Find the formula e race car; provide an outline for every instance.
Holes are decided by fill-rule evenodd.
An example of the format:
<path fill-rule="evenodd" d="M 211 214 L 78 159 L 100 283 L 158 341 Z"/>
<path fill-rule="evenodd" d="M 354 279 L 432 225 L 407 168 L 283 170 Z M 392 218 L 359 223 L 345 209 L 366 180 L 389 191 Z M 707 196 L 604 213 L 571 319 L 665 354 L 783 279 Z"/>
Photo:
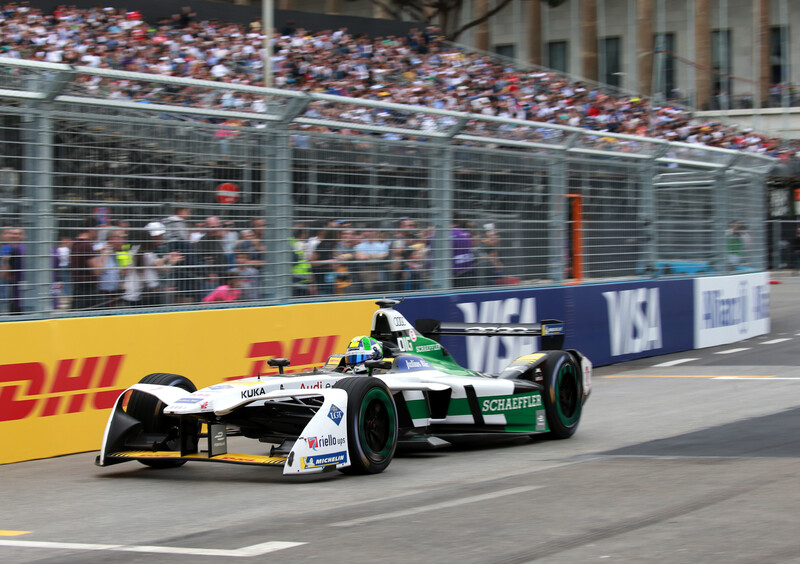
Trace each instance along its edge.
<path fill-rule="evenodd" d="M 576 350 L 563 350 L 564 323 L 552 320 L 531 324 L 467 324 L 418 319 L 414 328 L 395 307 L 396 300 L 380 300 L 372 321 L 370 341 L 380 343 L 383 358 L 367 360 L 364 374 L 349 373 L 343 354 L 332 355 L 324 366 L 305 373 L 284 373 L 289 359 L 273 358 L 268 361 L 280 374 L 234 380 L 197 390 L 189 379 L 175 374 L 150 374 L 119 396 L 107 423 L 97 464 L 102 467 L 134 459 L 155 468 L 177 467 L 188 461 L 210 461 L 282 467 L 285 475 L 337 470 L 353 474 L 379 473 L 388 467 L 398 447 L 437 448 L 458 440 L 546 434 L 559 440 L 572 436 L 578 426 L 583 406 L 591 391 L 591 362 Z M 520 356 L 495 376 L 462 368 L 439 342 L 442 335 L 540 336 L 543 351 Z M 239 435 L 273 445 L 263 454 L 228 453 L 228 436 Z"/>

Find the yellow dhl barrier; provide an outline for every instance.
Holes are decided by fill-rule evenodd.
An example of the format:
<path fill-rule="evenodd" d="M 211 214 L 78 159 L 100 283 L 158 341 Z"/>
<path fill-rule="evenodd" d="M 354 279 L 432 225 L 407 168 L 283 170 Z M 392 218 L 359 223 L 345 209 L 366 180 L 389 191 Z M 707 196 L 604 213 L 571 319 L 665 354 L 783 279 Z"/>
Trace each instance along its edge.
<path fill-rule="evenodd" d="M 265 363 L 271 357 L 288 357 L 292 362 L 289 372 L 323 365 L 329 355 L 344 351 L 350 338 L 358 334 L 369 334 L 372 313 L 377 309 L 373 301 L 351 302 L 84 318 L 5 323 L 0 326 L 0 464 L 95 450 L 99 448 L 109 411 L 120 393 L 149 373 L 160 372 L 180 374 L 190 378 L 200 388 L 229 379 L 277 373 Z"/>

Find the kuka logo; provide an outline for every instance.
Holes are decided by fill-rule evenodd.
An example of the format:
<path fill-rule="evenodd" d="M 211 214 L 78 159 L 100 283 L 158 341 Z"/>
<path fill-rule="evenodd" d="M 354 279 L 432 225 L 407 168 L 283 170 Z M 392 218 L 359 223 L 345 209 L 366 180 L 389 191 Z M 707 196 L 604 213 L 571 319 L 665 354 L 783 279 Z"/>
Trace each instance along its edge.
<path fill-rule="evenodd" d="M 228 380 L 235 380 L 243 378 L 277 374 L 279 369 L 267 366 L 267 361 L 271 358 L 289 358 L 293 364 L 285 371 L 290 373 L 308 370 L 311 366 L 324 364 L 335 351 L 339 335 L 322 336 L 298 338 L 284 343 L 280 341 L 272 341 L 252 343 L 247 358 L 253 359 L 249 374 L 225 378 Z"/>
<path fill-rule="evenodd" d="M 99 410 L 111 408 L 124 389 L 114 388 L 125 355 L 111 355 L 104 357 L 90 357 L 82 359 L 63 359 L 58 362 L 52 381 L 48 388 L 48 371 L 42 363 L 34 362 L 0 365 L 0 422 L 24 419 L 32 415 L 44 417 L 68 413 L 76 413 L 91 409 Z"/>

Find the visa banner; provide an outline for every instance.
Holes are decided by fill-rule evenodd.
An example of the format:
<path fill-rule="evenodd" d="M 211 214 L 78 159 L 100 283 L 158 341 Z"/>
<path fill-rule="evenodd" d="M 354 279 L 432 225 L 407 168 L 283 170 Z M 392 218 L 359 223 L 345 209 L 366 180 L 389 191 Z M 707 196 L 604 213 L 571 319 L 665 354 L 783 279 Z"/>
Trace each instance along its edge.
<path fill-rule="evenodd" d="M 226 380 L 278 373 L 265 363 L 271 357 L 287 357 L 293 362 L 287 371 L 300 371 L 323 365 L 331 354 L 344 352 L 353 335 L 369 334 L 372 316 L 377 307 L 372 300 L 350 302 L 82 318 L 0 323 L 0 434 L 3 438 L 0 453 L 0 464 L 98 449 L 110 409 L 121 392 L 148 374 L 161 372 L 185 375 L 199 388 Z"/>
<path fill-rule="evenodd" d="M 408 298 L 395 307 L 413 324 L 419 318 L 432 318 L 444 321 L 479 324 L 486 323 L 535 323 L 543 319 L 555 319 L 566 320 L 567 312 L 564 306 L 564 287 L 552 288 L 512 290 L 496 292 L 465 293 L 436 296 Z M 521 355 L 539 350 L 540 338 L 507 336 L 494 337 L 476 336 L 443 336 L 440 342 L 461 365 L 476 370 L 496 374 Z M 574 347 L 574 325 L 568 321 L 566 329 L 565 347 Z"/>
<path fill-rule="evenodd" d="M 409 298 L 396 307 L 413 323 L 419 318 L 435 318 L 448 321 L 471 323 L 535 323 L 545 319 L 557 319 L 565 322 L 566 328 L 564 348 L 578 349 L 589 357 L 596 366 L 638 358 L 692 349 L 694 344 L 693 314 L 694 310 L 693 282 L 690 278 L 660 281 L 644 281 L 474 293 L 452 294 L 444 296 Z M 506 336 L 498 337 L 471 336 L 467 337 L 442 337 L 442 344 L 463 365 L 475 370 L 496 373 L 520 355 L 539 351 L 539 338 Z"/>

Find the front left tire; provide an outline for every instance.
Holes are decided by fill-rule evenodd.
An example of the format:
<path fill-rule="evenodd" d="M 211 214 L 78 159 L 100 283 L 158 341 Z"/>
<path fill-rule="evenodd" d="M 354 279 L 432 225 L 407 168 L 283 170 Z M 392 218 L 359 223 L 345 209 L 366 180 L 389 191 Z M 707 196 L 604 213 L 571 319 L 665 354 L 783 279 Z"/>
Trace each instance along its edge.
<path fill-rule="evenodd" d="M 141 422 L 143 433 L 148 434 L 169 436 L 175 434 L 174 429 L 179 426 L 178 420 L 163 413 L 165 404 L 155 396 L 139 391 L 133 390 L 128 401 L 126 413 Z M 191 393 L 197 390 L 196 386 L 187 378 L 180 375 L 165 373 L 153 373 L 142 378 L 139 383 L 167 386 L 174 386 Z M 173 460 L 141 459 L 138 461 L 149 467 L 161 469 L 179 467 L 187 462 L 183 460 Z M 171 450 L 180 450 L 180 436 L 167 442 L 167 444 Z M 199 423 L 192 439 L 196 445 L 199 439 Z"/>
<path fill-rule="evenodd" d="M 348 395 L 348 404 L 346 420 L 347 428 L 348 452 L 351 465 L 342 469 L 343 474 L 377 474 L 386 469 L 390 463 L 396 451 L 398 436 L 398 423 L 397 410 L 392 394 L 384 382 L 376 378 L 365 376 L 345 378 L 337 382 L 333 387 L 345 390 Z"/>

